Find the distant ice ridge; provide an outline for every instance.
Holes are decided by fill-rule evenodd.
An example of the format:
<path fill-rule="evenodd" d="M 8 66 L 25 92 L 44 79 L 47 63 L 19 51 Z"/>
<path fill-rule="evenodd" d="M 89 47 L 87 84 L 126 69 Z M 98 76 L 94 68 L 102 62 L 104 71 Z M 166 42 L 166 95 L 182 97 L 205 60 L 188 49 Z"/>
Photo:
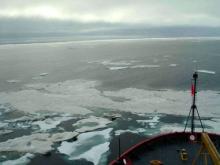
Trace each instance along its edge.
<path fill-rule="evenodd" d="M 68 155 L 70 160 L 85 159 L 89 161 L 94 163 L 94 165 L 102 164 L 106 164 L 105 160 L 102 159 L 107 157 L 103 157 L 104 154 L 109 150 L 109 146 L 110 142 L 109 141 L 111 136 L 110 135 L 112 128 L 109 128 L 101 131 L 97 131 L 80 134 L 78 137 L 78 140 L 74 142 L 62 142 L 60 147 L 58 149 L 59 152 L 64 154 Z"/>
<path fill-rule="evenodd" d="M 25 155 L 17 159 L 4 161 L 5 162 L 0 162 L 1 165 L 21 165 L 28 164 L 34 156 L 33 154 L 27 153 Z"/>
<path fill-rule="evenodd" d="M 103 91 L 101 92 L 95 87 L 101 84 L 95 81 L 79 80 L 70 80 L 65 82 L 53 83 L 42 83 L 26 85 L 21 91 L 9 92 L 0 92 L 1 103 L 7 103 L 11 106 L 17 109 L 25 112 L 32 113 L 39 111 L 58 112 L 74 114 L 87 114 L 93 112 L 86 107 L 97 107 L 131 112 L 134 113 L 153 113 L 156 109 L 159 113 L 183 115 L 187 115 L 191 102 L 191 98 L 190 91 L 180 91 L 170 90 L 156 91 L 132 88 L 127 88 L 116 91 Z M 201 116 L 220 116 L 219 110 L 220 104 L 219 100 L 220 96 L 217 91 L 198 91 L 198 106 Z M 123 98 L 127 101 L 121 102 L 115 101 L 110 97 L 116 97 Z"/>

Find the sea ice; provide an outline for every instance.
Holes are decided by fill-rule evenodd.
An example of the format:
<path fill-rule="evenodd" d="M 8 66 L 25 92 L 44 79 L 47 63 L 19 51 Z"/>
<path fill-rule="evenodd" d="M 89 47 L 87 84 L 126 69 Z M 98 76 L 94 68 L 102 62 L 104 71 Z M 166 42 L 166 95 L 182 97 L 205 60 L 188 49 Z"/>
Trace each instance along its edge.
<path fill-rule="evenodd" d="M 164 133 L 173 132 L 183 132 L 184 128 L 184 124 L 171 124 L 173 125 L 164 124 L 166 125 L 162 125 L 161 129 L 160 127 L 160 132 Z"/>
<path fill-rule="evenodd" d="M 92 162 L 96 165 L 98 165 L 101 160 L 102 158 L 103 160 L 103 154 L 107 152 L 109 150 L 109 146 L 110 134 L 112 130 L 112 128 L 110 128 L 100 131 L 98 131 L 83 133 L 78 136 L 78 140 L 73 142 L 62 142 L 60 147 L 58 147 L 58 151 L 61 153 L 68 155 L 70 160 L 83 159 L 85 159 Z"/>
<path fill-rule="evenodd" d="M 36 76 L 31 78 L 34 80 L 38 80 L 42 79 L 42 76 Z"/>
<path fill-rule="evenodd" d="M 126 66 L 116 66 L 114 67 L 109 67 L 109 70 L 121 70 L 129 68 Z"/>
<path fill-rule="evenodd" d="M 171 64 L 168 66 L 172 67 L 176 67 L 178 65 L 176 64 Z"/>
<path fill-rule="evenodd" d="M 119 61 L 115 62 L 108 60 L 107 60 L 100 63 L 106 66 L 127 66 L 131 65 L 131 62 L 129 61 L 130 62 L 126 61 Z"/>
<path fill-rule="evenodd" d="M 16 83 L 20 82 L 20 80 L 7 80 L 8 83 Z"/>
<path fill-rule="evenodd" d="M 160 117 L 156 115 L 152 117 L 149 117 L 152 119 L 144 120 L 137 120 L 137 122 L 142 124 L 144 127 L 146 123 L 151 127 L 149 128 L 156 128 L 154 127 L 158 124 L 156 123 L 160 123 L 159 122 Z"/>
<path fill-rule="evenodd" d="M 132 129 L 120 130 L 116 130 L 115 133 L 116 137 L 118 135 L 120 135 L 124 133 L 129 132 L 135 134 L 143 133 L 147 132 L 147 130 L 143 128 L 138 128 L 136 129 Z"/>
<path fill-rule="evenodd" d="M 129 67 L 133 69 L 138 68 L 159 68 L 161 66 L 159 65 L 136 65 Z"/>
<path fill-rule="evenodd" d="M 38 125 L 40 127 L 40 131 L 46 131 L 51 129 L 56 128 L 56 126 L 60 124 L 61 122 L 66 121 L 74 118 L 72 117 L 56 117 L 52 118 L 46 118 L 48 119 L 33 122 L 32 125 Z"/>
<path fill-rule="evenodd" d="M 45 73 L 47 72 L 39 74 L 39 76 L 46 76 L 50 73 Z"/>
<path fill-rule="evenodd" d="M 213 118 L 209 120 L 205 120 L 201 121 L 204 123 L 202 124 L 209 127 L 204 129 L 207 131 L 208 129 L 208 132 L 216 133 L 216 132 L 220 133 L 220 119 L 218 118 Z"/>
<path fill-rule="evenodd" d="M 27 153 L 25 155 L 17 159 L 13 160 L 9 160 L 2 162 L 0 162 L 1 165 L 21 165 L 28 164 L 34 156 L 33 154 Z"/>
<path fill-rule="evenodd" d="M 111 121 L 105 118 L 98 117 L 94 116 L 90 116 L 89 118 L 83 119 L 78 121 L 74 124 L 72 125 L 78 127 L 78 129 L 74 130 L 77 132 L 82 133 L 80 132 L 85 132 L 95 130 L 101 128 L 103 128 L 107 126 L 107 124 L 111 123 Z"/>
<path fill-rule="evenodd" d="M 94 81 L 76 80 L 48 84 L 39 83 L 26 85 L 24 89 L 20 91 L 10 92 L 0 92 L 1 103 L 10 103 L 12 107 L 14 107 L 19 110 L 29 113 L 33 113 L 38 111 L 45 112 L 45 111 L 52 112 L 78 114 L 84 114 L 93 113 L 86 107 L 96 107 L 130 112 L 135 113 L 152 113 L 156 110 L 160 113 L 182 115 L 187 115 L 190 107 L 191 101 L 190 91 L 181 91 L 169 90 L 157 91 L 131 88 L 127 88 L 116 91 L 106 91 L 100 92 L 96 87 L 101 83 Z M 220 116 L 219 109 L 220 104 L 219 100 L 220 96 L 217 91 L 198 91 L 198 103 L 201 116 Z M 119 97 L 127 100 L 123 102 L 113 101 L 111 97 Z"/>
<path fill-rule="evenodd" d="M 54 149 L 52 146 L 54 142 L 59 142 L 74 138 L 74 137 L 78 136 L 78 133 L 74 132 L 65 132 L 61 133 L 57 133 L 53 134 L 45 133 L 38 133 L 20 137 L 14 139 L 10 139 L 4 142 L 1 142 L 0 145 L 0 152 L 7 151 L 28 152 L 26 153 L 36 153 L 45 154 Z"/>
<path fill-rule="evenodd" d="M 8 123 L 0 123 L 0 129 L 2 128 L 4 128 L 8 126 Z M 2 131 L 0 130 L 0 131 Z"/>
<path fill-rule="evenodd" d="M 215 71 L 207 70 L 197 70 L 198 72 L 211 74 L 215 74 L 216 72 Z"/>
<path fill-rule="evenodd" d="M 14 132 L 11 130 L 0 130 L 0 136 Z"/>

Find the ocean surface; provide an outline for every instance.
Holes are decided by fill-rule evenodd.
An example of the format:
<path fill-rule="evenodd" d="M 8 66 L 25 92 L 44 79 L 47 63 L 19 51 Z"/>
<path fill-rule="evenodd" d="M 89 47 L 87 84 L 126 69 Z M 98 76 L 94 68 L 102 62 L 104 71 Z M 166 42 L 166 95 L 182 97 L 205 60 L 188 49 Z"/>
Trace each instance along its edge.
<path fill-rule="evenodd" d="M 71 164 L 88 165 L 93 164 L 98 165 L 107 164 L 118 156 L 118 141 L 119 135 L 121 140 L 121 152 L 125 151 L 129 147 L 142 140 L 163 132 L 182 131 L 188 114 L 191 102 L 190 88 L 193 71 L 199 71 L 198 90 L 198 108 L 206 130 L 210 132 L 220 133 L 220 100 L 220 39 L 190 38 L 159 38 L 157 39 L 129 39 L 82 41 L 47 43 L 9 44 L 0 45 L 0 164 L 6 165 L 17 164 Z"/>

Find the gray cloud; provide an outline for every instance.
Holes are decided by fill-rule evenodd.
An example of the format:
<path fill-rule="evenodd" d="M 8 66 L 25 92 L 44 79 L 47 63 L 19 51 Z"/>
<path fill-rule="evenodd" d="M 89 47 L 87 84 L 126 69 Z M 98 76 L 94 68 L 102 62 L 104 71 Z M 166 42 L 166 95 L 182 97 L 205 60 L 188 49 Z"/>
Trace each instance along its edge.
<path fill-rule="evenodd" d="M 119 23 L 140 24 L 156 26 L 173 26 L 177 25 L 204 26 L 220 26 L 220 10 L 219 12 L 220 0 L 195 0 L 191 1 L 169 0 L 136 0 L 138 1 L 130 0 L 81 0 L 83 1 L 75 0 L 2 0 L 0 2 L 1 9 L 0 10 L 0 17 L 15 18 L 19 17 L 22 18 L 39 18 L 61 20 L 74 21 L 86 23 L 96 22 Z"/>

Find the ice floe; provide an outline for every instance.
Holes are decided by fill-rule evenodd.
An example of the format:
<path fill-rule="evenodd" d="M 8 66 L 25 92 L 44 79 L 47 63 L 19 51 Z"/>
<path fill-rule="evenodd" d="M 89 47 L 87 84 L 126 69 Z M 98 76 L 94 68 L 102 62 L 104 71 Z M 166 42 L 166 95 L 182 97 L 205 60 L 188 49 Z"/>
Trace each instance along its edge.
<path fill-rule="evenodd" d="M 157 65 L 135 65 L 133 66 L 115 66 L 109 67 L 108 66 L 109 70 L 119 70 L 130 69 L 145 68 L 158 68 L 161 66 Z"/>
<path fill-rule="evenodd" d="M 121 130 L 117 130 L 115 131 L 115 135 L 121 135 L 121 134 L 129 132 L 135 134 L 143 133 L 147 132 L 146 128 L 137 128 L 135 129 L 131 129 Z"/>
<path fill-rule="evenodd" d="M 131 88 L 127 88 L 116 91 L 106 91 L 100 92 L 96 87 L 101 84 L 95 81 L 77 80 L 54 83 L 42 83 L 25 85 L 24 90 L 12 92 L 0 92 L 1 103 L 10 103 L 10 106 L 15 107 L 19 110 L 29 113 L 33 113 L 37 111 L 42 111 L 76 114 L 87 114 L 93 112 L 87 108 L 90 107 L 98 107 L 108 109 L 132 112 L 133 113 L 153 113 L 156 109 L 159 113 L 183 115 L 187 115 L 190 107 L 191 101 L 190 91 L 181 91 L 169 90 L 157 91 Z M 219 110 L 220 102 L 219 103 L 220 95 L 215 91 L 198 91 L 198 103 L 201 116 L 216 116 L 217 113 L 220 116 Z M 112 100 L 111 97 L 116 97 L 123 98 L 127 101 L 121 102 Z"/>
<path fill-rule="evenodd" d="M 101 159 L 106 158 L 102 156 L 109 150 L 109 146 L 110 134 L 112 130 L 112 128 L 110 128 L 100 131 L 98 131 L 83 133 L 78 136 L 78 140 L 74 142 L 62 142 L 60 147 L 58 147 L 58 151 L 61 153 L 68 155 L 70 160 L 83 159 L 85 159 L 89 161 L 94 163 L 94 165 L 98 165 L 100 161 L 104 161 Z"/>
<path fill-rule="evenodd" d="M 136 65 L 129 67 L 133 69 L 138 68 L 159 68 L 161 66 L 159 65 Z"/>
<path fill-rule="evenodd" d="M 129 69 L 144 68 L 158 68 L 161 66 L 159 65 L 149 65 L 137 64 L 140 61 L 132 60 L 130 61 L 117 61 L 119 62 L 105 61 L 101 62 L 101 64 L 105 66 L 110 70 L 120 70 Z M 136 64 L 134 64 L 135 62 Z"/>
<path fill-rule="evenodd" d="M 207 70 L 196 70 L 201 73 L 216 74 L 216 72 L 215 71 Z"/>
<path fill-rule="evenodd" d="M 183 132 L 184 128 L 184 124 L 168 124 L 170 125 L 166 124 L 164 125 L 160 128 L 160 132 L 164 133 L 171 132 Z"/>
<path fill-rule="evenodd" d="M 176 64 L 171 64 L 168 66 L 172 67 L 176 67 L 178 65 Z"/>
<path fill-rule="evenodd" d="M 7 80 L 8 83 L 16 83 L 20 82 L 20 80 Z"/>
<path fill-rule="evenodd" d="M 156 115 L 157 116 L 150 117 L 150 119 L 146 120 L 137 120 L 137 122 L 142 124 L 144 127 L 146 123 L 147 124 L 151 127 L 149 128 L 155 128 L 156 126 L 159 122 L 160 117 Z"/>
<path fill-rule="evenodd" d="M 40 131 L 46 131 L 51 129 L 56 128 L 56 126 L 60 124 L 61 122 L 66 121 L 74 118 L 72 117 L 56 117 L 52 118 L 46 118 L 48 119 L 33 122 L 32 125 L 38 125 L 40 129 Z"/>
<path fill-rule="evenodd" d="M 39 76 L 46 76 L 50 73 L 45 73 L 47 72 L 39 74 Z"/>
<path fill-rule="evenodd" d="M 52 146 L 54 142 L 59 142 L 74 138 L 74 137 L 78 136 L 78 133 L 74 132 L 64 132 L 62 133 L 57 133 L 53 134 L 45 133 L 38 133 L 20 137 L 12 139 L 6 140 L 8 141 L 2 142 L 0 144 L 0 152 L 5 151 L 13 151 L 31 153 L 36 153 L 45 154 L 49 152 L 54 149 Z"/>
<path fill-rule="evenodd" d="M 106 65 L 119 66 L 127 66 L 131 65 L 131 64 L 133 61 L 132 62 L 128 61 L 119 61 L 115 62 L 108 60 L 104 60 L 106 61 L 102 61 L 101 64 Z"/>
<path fill-rule="evenodd" d="M 126 66 L 116 66 L 114 67 L 109 67 L 109 70 L 121 70 L 129 68 Z"/>
<path fill-rule="evenodd" d="M 79 129 L 74 130 L 77 132 L 82 133 L 80 132 L 85 132 L 95 130 L 101 128 L 103 128 L 107 126 L 107 124 L 111 123 L 111 121 L 105 118 L 97 117 L 95 116 L 91 116 L 88 118 L 80 120 L 73 124 L 73 126 L 77 127 Z"/>
<path fill-rule="evenodd" d="M 91 113 L 91 111 L 81 106 L 77 106 L 76 102 L 80 101 L 81 95 L 83 100 L 83 93 L 81 93 L 79 89 L 75 88 L 75 89 L 79 91 L 75 94 L 78 94 L 76 95 L 69 93 L 72 95 L 66 95 L 65 92 L 67 91 L 63 91 L 63 93 L 60 93 L 54 89 L 53 93 L 45 93 L 36 89 L 26 89 L 21 91 L 9 93 L 1 93 L 0 96 L 2 96 L 1 100 L 8 103 L 8 102 L 14 106 L 19 110 L 30 113 L 40 111 L 46 111 L 61 112 L 65 113 L 65 112 L 69 113 L 78 114 L 84 114 Z M 85 98 L 90 96 L 86 95 L 84 96 L 84 100 Z M 68 87 L 67 86 L 67 89 L 63 89 L 68 91 Z M 75 91 L 71 90 L 69 91 L 73 92 Z"/>
<path fill-rule="evenodd" d="M 32 160 L 30 159 L 34 158 L 34 155 L 29 153 L 26 153 L 25 155 L 17 159 L 4 161 L 5 162 L 0 162 L 1 165 L 22 165 L 27 164 Z"/>

